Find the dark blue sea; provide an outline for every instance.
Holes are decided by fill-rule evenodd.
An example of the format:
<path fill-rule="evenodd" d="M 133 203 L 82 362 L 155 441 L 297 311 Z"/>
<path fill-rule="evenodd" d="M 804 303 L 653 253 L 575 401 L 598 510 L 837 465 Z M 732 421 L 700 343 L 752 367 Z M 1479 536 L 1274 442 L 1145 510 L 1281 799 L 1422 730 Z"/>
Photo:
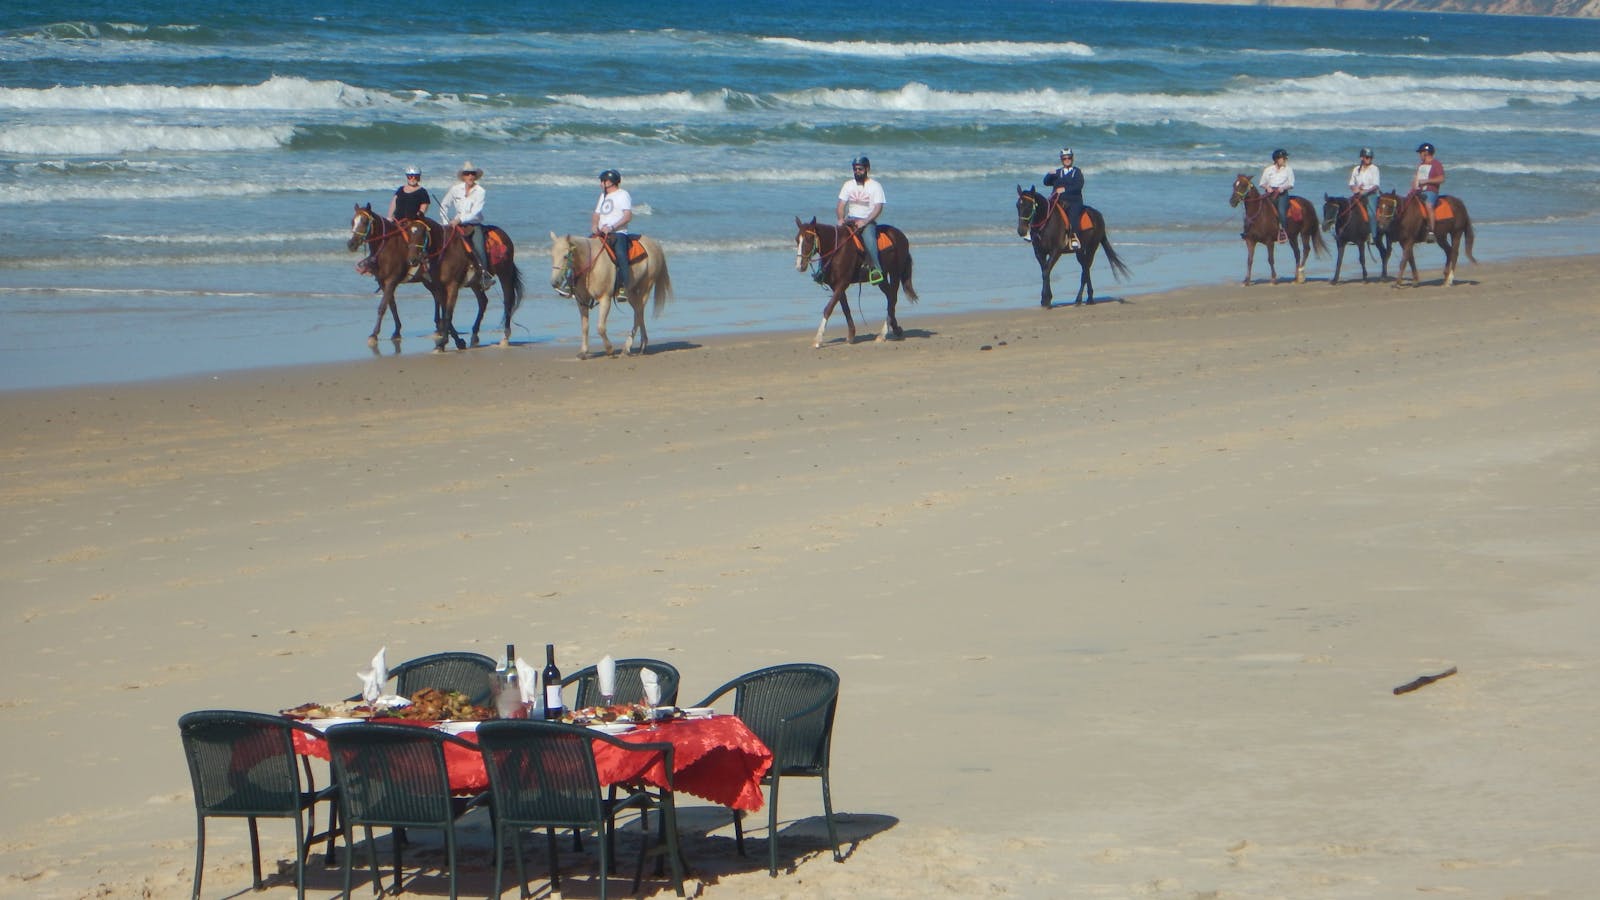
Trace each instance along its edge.
<path fill-rule="evenodd" d="M 1436 143 L 1453 192 L 1471 205 L 1480 259 L 1593 250 L 1600 198 L 1600 21 L 1106 2 L 931 0 L 916 4 L 698 2 L 443 4 L 284 1 L 263 5 L 151 2 L 53 4 L 13 0 L 0 32 L 0 189 L 9 211 L 0 224 L 0 387 L 21 388 L 366 358 L 377 298 L 343 246 L 354 204 L 385 205 L 409 163 L 439 195 L 465 159 L 485 169 L 489 217 L 516 238 L 530 291 L 514 322 L 515 345 L 577 348 L 577 310 L 549 290 L 549 234 L 586 231 L 601 168 L 619 168 L 639 207 L 635 226 L 667 247 L 678 296 L 652 328 L 651 340 L 708 342 L 720 334 L 776 329 L 807 343 L 825 297 L 793 264 L 794 217 L 828 216 L 852 156 L 869 154 L 889 196 L 888 220 L 911 235 L 923 303 L 901 309 L 905 325 L 932 313 L 1037 307 L 1037 267 L 1014 231 L 1015 187 L 1038 183 L 1062 146 L 1071 146 L 1133 278 L 1119 285 L 1101 268 L 1100 292 L 1130 298 L 1188 284 L 1234 282 L 1244 274 L 1238 212 L 1226 205 L 1233 175 L 1259 172 L 1276 146 L 1289 149 L 1301 194 L 1340 193 L 1360 145 L 1375 147 L 1385 187 L 1406 187 L 1419 140 Z M 382 353 L 431 351 L 431 303 L 420 286 L 401 288 L 406 340 Z M 1056 285 L 1069 296 L 1076 280 L 1064 264 Z M 1115 306 L 1040 315 L 1116 314 Z M 1308 274 L 1326 279 L 1332 261 L 1315 261 Z M 1318 283 L 1279 291 L 1338 290 Z"/>

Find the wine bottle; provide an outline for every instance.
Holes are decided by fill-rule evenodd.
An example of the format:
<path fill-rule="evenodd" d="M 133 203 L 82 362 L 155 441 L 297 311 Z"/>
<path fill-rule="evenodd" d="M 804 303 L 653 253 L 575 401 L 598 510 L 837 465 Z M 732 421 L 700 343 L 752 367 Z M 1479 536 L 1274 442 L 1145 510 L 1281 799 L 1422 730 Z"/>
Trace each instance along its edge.
<path fill-rule="evenodd" d="M 546 644 L 547 664 L 541 673 L 544 686 L 544 717 L 548 720 L 559 720 L 564 712 L 561 690 L 562 675 L 554 660 L 554 644 Z"/>
<path fill-rule="evenodd" d="M 496 687 L 496 711 L 500 718 L 519 718 L 522 707 L 521 690 L 514 645 L 508 643 L 506 647 L 506 657 L 504 667 L 498 674 Z"/>

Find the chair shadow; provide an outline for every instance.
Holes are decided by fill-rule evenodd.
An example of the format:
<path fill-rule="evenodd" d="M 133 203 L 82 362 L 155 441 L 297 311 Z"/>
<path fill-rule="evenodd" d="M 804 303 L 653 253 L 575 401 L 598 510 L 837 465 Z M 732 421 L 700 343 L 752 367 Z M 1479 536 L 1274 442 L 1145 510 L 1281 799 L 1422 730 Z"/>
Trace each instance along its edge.
<path fill-rule="evenodd" d="M 685 885 L 690 897 L 703 896 L 706 888 L 729 876 L 767 872 L 765 814 L 751 814 L 745 819 L 746 856 L 737 855 L 730 810 L 716 806 L 686 805 L 678 809 L 680 848 L 687 863 Z M 457 823 L 457 886 L 460 897 L 490 895 L 495 875 L 492 831 L 486 809 L 471 813 Z M 413 830 L 407 832 L 402 873 L 402 893 L 421 897 L 448 896 L 449 884 L 442 833 Z M 617 851 L 608 878 L 608 893 L 613 896 L 674 897 L 670 879 L 656 875 L 657 862 L 647 859 L 639 892 L 632 891 L 632 879 L 641 844 L 636 817 L 619 822 Z M 819 815 L 779 822 L 779 876 L 796 874 L 806 864 L 832 862 L 825 820 Z M 558 859 L 562 880 L 561 897 L 573 900 L 599 896 L 594 834 L 583 835 L 583 850 L 574 850 L 570 831 L 558 832 Z M 834 813 L 842 857 L 847 861 L 863 842 L 898 825 L 898 818 L 879 813 Z M 342 865 L 346 849 L 341 838 L 334 864 L 323 866 L 323 847 L 314 847 L 305 872 L 306 892 L 342 892 Z M 522 845 L 529 887 L 535 898 L 551 898 L 545 836 L 524 834 Z M 264 885 L 293 889 L 296 880 L 292 859 L 264 860 Z M 358 852 L 352 877 L 352 896 L 371 894 L 371 870 L 357 829 Z M 379 868 L 386 894 L 392 887 L 392 835 L 377 829 Z M 508 854 L 503 886 L 505 895 L 517 896 L 515 867 Z M 223 896 L 233 898 L 253 895 L 246 866 L 241 888 Z M 221 870 L 207 873 L 207 886 L 220 887 Z M 654 813 L 649 821 L 653 830 L 658 821 Z"/>

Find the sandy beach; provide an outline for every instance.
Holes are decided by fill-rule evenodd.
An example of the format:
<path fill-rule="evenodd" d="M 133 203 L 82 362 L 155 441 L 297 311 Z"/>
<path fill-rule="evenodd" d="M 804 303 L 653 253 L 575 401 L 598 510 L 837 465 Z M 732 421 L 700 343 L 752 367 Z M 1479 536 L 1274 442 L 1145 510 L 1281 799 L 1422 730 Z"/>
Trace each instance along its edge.
<path fill-rule="evenodd" d="M 267 710 L 349 695 L 379 645 L 396 661 L 440 650 L 553 644 L 568 671 L 610 654 L 667 658 L 682 670 L 685 702 L 743 671 L 782 661 L 823 661 L 844 677 L 834 751 L 834 797 L 849 854 L 841 866 L 822 847 L 817 786 L 786 781 L 780 807 L 786 872 L 767 878 L 761 827 L 749 859 L 734 856 L 726 812 L 683 799 L 692 894 L 709 898 L 1138 897 L 1206 898 L 1587 897 L 1600 864 L 1600 668 L 1592 648 L 1600 634 L 1600 318 L 1593 300 L 1600 256 L 1462 266 L 1456 288 L 1440 289 L 1435 254 L 1425 254 L 1424 285 L 1212 286 L 1048 312 L 1026 303 L 970 316 L 925 317 L 903 303 L 904 342 L 843 344 L 840 319 L 819 351 L 809 332 L 662 342 L 643 358 L 586 360 L 537 346 L 245 372 L 155 383 L 5 393 L 0 485 L 5 818 L 0 826 L 0 895 L 35 898 L 186 897 L 194 866 L 194 810 L 175 723 L 184 711 L 216 707 Z M 246 828 L 225 821 L 210 828 L 204 896 L 234 896 L 250 888 Z M 263 824 L 271 898 L 294 897 L 290 827 Z M 491 869 L 482 815 L 472 818 L 462 870 L 466 895 L 486 895 Z M 591 856 L 568 852 L 565 897 L 595 897 Z M 311 867 L 312 897 L 336 895 L 339 870 Z M 1455 666 L 1459 673 L 1402 696 L 1393 687 Z M 407 894 L 443 897 L 443 881 L 425 876 Z"/>

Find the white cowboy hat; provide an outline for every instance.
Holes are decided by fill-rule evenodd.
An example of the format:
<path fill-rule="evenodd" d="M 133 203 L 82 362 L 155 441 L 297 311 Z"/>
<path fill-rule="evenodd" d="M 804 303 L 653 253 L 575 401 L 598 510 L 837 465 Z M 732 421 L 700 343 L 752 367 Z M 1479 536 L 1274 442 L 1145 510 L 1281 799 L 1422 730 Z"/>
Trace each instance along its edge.
<path fill-rule="evenodd" d="M 482 169 L 475 166 L 469 161 L 463 163 L 458 173 L 465 173 L 470 172 L 475 174 L 481 178 L 483 174 Z"/>

